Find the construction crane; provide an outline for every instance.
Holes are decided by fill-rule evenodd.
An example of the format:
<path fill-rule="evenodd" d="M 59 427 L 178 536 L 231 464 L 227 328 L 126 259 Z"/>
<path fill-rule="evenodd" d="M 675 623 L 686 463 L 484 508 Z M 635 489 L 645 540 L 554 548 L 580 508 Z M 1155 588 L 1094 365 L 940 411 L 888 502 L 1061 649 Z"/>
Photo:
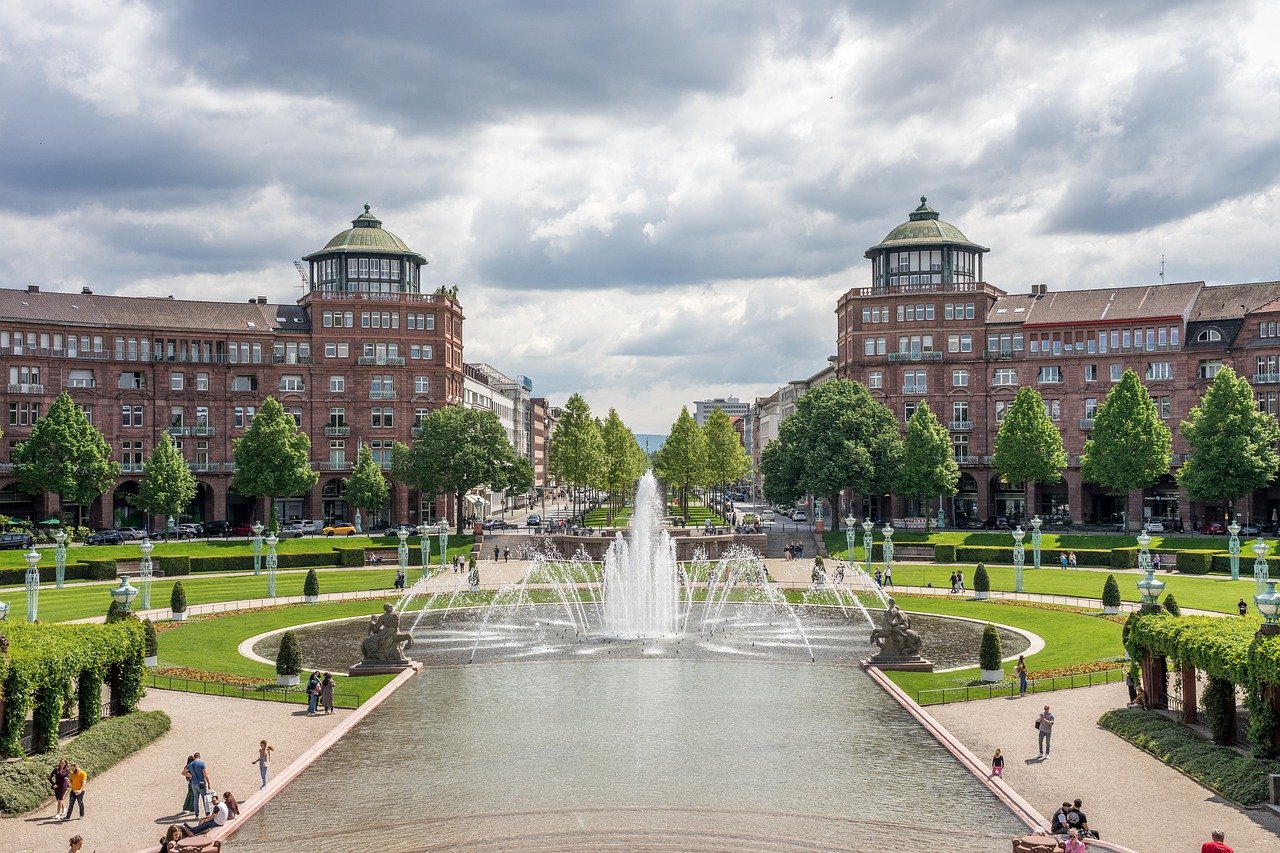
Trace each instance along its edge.
<path fill-rule="evenodd" d="M 309 288 L 310 282 L 306 271 L 301 261 L 295 260 L 293 263 L 301 279 L 300 285 L 304 290 Z"/>

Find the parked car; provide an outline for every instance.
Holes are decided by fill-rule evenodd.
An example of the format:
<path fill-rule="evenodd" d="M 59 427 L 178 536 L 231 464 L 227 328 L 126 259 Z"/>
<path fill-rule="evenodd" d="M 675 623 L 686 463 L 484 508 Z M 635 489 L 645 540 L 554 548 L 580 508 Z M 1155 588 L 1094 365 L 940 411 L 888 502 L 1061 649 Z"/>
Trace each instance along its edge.
<path fill-rule="evenodd" d="M 1144 526 L 1147 533 L 1161 533 L 1165 532 L 1165 527 L 1162 521 L 1157 519 L 1153 519 L 1146 522 Z"/>
<path fill-rule="evenodd" d="M 129 527 L 120 527 L 115 529 L 122 537 L 125 541 L 139 541 L 145 538 L 145 532 L 141 529 Z"/>
<path fill-rule="evenodd" d="M 322 530 L 322 535 L 328 536 L 341 535 L 350 536 L 354 535 L 356 531 L 353 525 L 345 523 L 336 523 L 331 525 L 325 526 Z"/>
<path fill-rule="evenodd" d="M 20 531 L 0 533 L 0 549 L 19 549 L 32 547 L 34 543 L 33 539 L 30 534 Z"/>
<path fill-rule="evenodd" d="M 203 535 L 208 536 L 221 536 L 226 535 L 231 528 L 230 522 L 223 520 L 211 520 L 204 522 L 201 526 Z"/>
<path fill-rule="evenodd" d="M 188 538 L 193 538 L 199 536 L 205 535 L 202 525 L 198 523 L 182 523 L 177 525 L 177 529 L 186 533 Z"/>
<path fill-rule="evenodd" d="M 807 513 L 803 510 L 796 510 L 792 517 L 793 520 L 797 522 L 807 522 L 808 518 Z"/>
<path fill-rule="evenodd" d="M 519 526 L 504 519 L 488 519 L 483 524 L 483 529 L 488 530 L 496 530 L 515 529 Z"/>
<path fill-rule="evenodd" d="M 230 526 L 227 531 L 227 535 L 236 536 L 244 536 L 249 537 L 254 535 L 252 523 L 244 522 Z"/>
<path fill-rule="evenodd" d="M 124 544 L 125 540 L 117 530 L 101 530 L 87 537 L 83 542 L 87 545 L 117 545 Z"/>
<path fill-rule="evenodd" d="M 528 516 L 526 524 L 529 527 L 536 527 L 540 526 L 542 520 L 540 514 L 534 513 Z"/>
<path fill-rule="evenodd" d="M 1253 523 L 1245 523 L 1240 526 L 1239 535 L 1246 536 L 1255 536 L 1260 535 L 1260 529 L 1258 525 Z"/>
<path fill-rule="evenodd" d="M 193 538 L 194 534 L 180 526 L 175 526 L 163 530 L 154 532 L 153 536 L 157 538 L 172 539 L 188 539 Z"/>
<path fill-rule="evenodd" d="M 303 522 L 296 521 L 285 524 L 280 528 L 279 535 L 279 539 L 300 538 L 306 533 Z"/>
<path fill-rule="evenodd" d="M 1225 535 L 1227 532 L 1225 525 L 1221 522 L 1213 521 L 1215 522 L 1204 522 L 1197 531 L 1203 534 L 1216 535 Z"/>

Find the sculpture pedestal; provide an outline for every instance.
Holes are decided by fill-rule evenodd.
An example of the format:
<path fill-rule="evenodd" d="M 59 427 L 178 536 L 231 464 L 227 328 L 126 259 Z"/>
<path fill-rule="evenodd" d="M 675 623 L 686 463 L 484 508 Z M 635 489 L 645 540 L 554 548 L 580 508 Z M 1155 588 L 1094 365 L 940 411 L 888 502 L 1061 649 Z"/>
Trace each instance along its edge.
<path fill-rule="evenodd" d="M 933 672 L 935 666 L 933 662 L 923 658 L 905 659 L 899 658 L 895 659 L 874 657 L 860 661 L 863 667 L 875 667 L 881 670 L 888 671 Z"/>
<path fill-rule="evenodd" d="M 348 676 L 383 675 L 390 674 L 398 674 L 404 670 L 421 666 L 415 661 L 407 660 L 402 663 L 395 664 L 387 663 L 372 663 L 362 662 L 348 668 Z"/>

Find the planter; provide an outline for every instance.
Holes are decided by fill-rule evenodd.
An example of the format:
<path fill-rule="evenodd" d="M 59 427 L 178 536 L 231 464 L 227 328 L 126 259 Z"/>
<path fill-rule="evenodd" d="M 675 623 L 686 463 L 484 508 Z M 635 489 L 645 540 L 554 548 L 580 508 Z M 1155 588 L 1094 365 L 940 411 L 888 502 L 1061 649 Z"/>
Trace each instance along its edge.
<path fill-rule="evenodd" d="M 144 665 L 148 667 L 154 667 L 158 665 L 158 657 L 154 655 L 144 657 Z"/>
<path fill-rule="evenodd" d="M 277 680 L 278 686 L 288 687 L 297 686 L 300 682 L 300 676 L 297 674 L 288 675 L 282 674 L 277 674 Z"/>
<path fill-rule="evenodd" d="M 988 600 L 989 596 L 989 591 L 974 591 L 974 599 L 979 601 Z"/>
<path fill-rule="evenodd" d="M 171 611 L 171 621 L 185 621 L 187 616 L 186 611 Z"/>
<path fill-rule="evenodd" d="M 982 669 L 981 671 L 981 680 L 984 682 L 1000 682 L 1004 680 L 1004 674 L 1002 669 L 988 670 Z"/>
<path fill-rule="evenodd" d="M 320 600 L 318 595 L 313 596 L 305 595 L 304 594 L 303 599 L 304 603 L 316 603 Z"/>
<path fill-rule="evenodd" d="M 1118 615 L 1120 612 L 1120 606 L 1115 606 L 1103 605 L 1103 615 Z"/>

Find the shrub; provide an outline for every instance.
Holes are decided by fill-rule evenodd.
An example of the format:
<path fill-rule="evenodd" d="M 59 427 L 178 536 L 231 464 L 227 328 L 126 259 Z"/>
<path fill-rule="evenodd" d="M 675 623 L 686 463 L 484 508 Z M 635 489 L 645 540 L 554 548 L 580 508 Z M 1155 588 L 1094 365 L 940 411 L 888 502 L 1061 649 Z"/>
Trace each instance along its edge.
<path fill-rule="evenodd" d="M 127 619 L 134 618 L 132 613 L 125 610 L 123 606 L 119 604 L 113 599 L 109 605 L 104 622 L 108 624 Z"/>
<path fill-rule="evenodd" d="M 315 569 L 311 568 L 306 575 L 304 583 L 304 595 L 311 597 L 320 595 L 320 587 Z"/>
<path fill-rule="evenodd" d="M 978 563 L 973 576 L 973 588 L 975 592 L 990 592 L 990 582 L 988 573 L 983 563 Z"/>
<path fill-rule="evenodd" d="M 1105 607 L 1120 607 L 1122 602 L 1118 584 L 1113 574 L 1109 574 L 1105 582 L 1102 594 L 1102 600 Z"/>
<path fill-rule="evenodd" d="M 185 612 L 187 608 L 187 601 L 184 587 L 181 581 L 177 581 L 174 585 L 171 592 L 170 601 L 170 609 L 174 612 Z"/>
<path fill-rule="evenodd" d="M 163 556 L 156 559 L 158 569 L 163 572 L 165 576 L 186 576 L 190 574 L 192 570 L 192 558 L 188 556 L 182 555 L 180 556 Z"/>
<path fill-rule="evenodd" d="M 83 560 L 87 568 L 87 578 L 90 580 L 114 580 L 118 573 L 116 560 L 108 559 Z"/>
<path fill-rule="evenodd" d="M 1230 559 L 1228 554 L 1219 552 L 1214 554 L 1212 558 L 1212 571 L 1226 573 L 1230 572 Z M 1241 571 L 1247 574 L 1251 574 L 1255 559 L 1250 550 L 1245 547 L 1241 556 Z M 1280 566 L 1280 558 L 1268 556 L 1267 561 L 1270 575 L 1275 576 Z"/>
<path fill-rule="evenodd" d="M 1168 593 L 1165 598 L 1163 604 L 1164 609 L 1170 614 L 1174 616 L 1181 616 L 1180 609 L 1173 593 Z"/>
<path fill-rule="evenodd" d="M 133 712 L 103 721 L 49 754 L 0 763 L 0 813 L 11 815 L 22 814 L 40 807 L 49 797 L 48 774 L 61 758 L 79 764 L 89 774 L 90 780 L 165 734 L 170 728 L 170 718 L 162 711 Z"/>
<path fill-rule="evenodd" d="M 1200 575 L 1206 574 L 1214 567 L 1213 552 L 1206 550 L 1198 551 L 1177 551 L 1176 567 L 1179 573 Z M 1229 572 L 1229 563 L 1225 570 Z"/>
<path fill-rule="evenodd" d="M 984 627 L 981 643 L 979 657 L 980 667 L 984 670 L 995 670 L 1002 669 L 1002 652 L 1001 643 L 997 629 L 993 624 L 989 623 Z"/>
<path fill-rule="evenodd" d="M 158 651 L 158 644 L 156 630 L 153 622 L 149 618 L 143 620 L 144 636 L 144 656 L 149 657 L 157 656 Z"/>
<path fill-rule="evenodd" d="M 935 561 L 942 562 L 954 562 L 956 559 L 956 545 L 952 544 L 934 544 L 935 557 Z"/>
<path fill-rule="evenodd" d="M 276 670 L 279 675 L 299 675 L 302 671 L 302 658 L 300 645 L 296 635 L 293 631 L 286 631 L 282 637 L 276 660 Z"/>
<path fill-rule="evenodd" d="M 364 548 L 340 548 L 336 549 L 339 556 L 340 565 L 344 567 L 363 567 L 366 563 L 366 553 Z"/>
<path fill-rule="evenodd" d="M 1226 679 L 1210 676 L 1207 685 L 1201 695 L 1201 704 L 1215 744 L 1228 746 L 1232 743 L 1234 734 L 1233 730 L 1231 708 L 1235 701 L 1234 685 Z"/>
<path fill-rule="evenodd" d="M 1114 568 L 1136 568 L 1138 551 L 1138 547 L 1126 547 L 1122 548 L 1113 548 L 1110 552 L 1110 566 Z"/>

